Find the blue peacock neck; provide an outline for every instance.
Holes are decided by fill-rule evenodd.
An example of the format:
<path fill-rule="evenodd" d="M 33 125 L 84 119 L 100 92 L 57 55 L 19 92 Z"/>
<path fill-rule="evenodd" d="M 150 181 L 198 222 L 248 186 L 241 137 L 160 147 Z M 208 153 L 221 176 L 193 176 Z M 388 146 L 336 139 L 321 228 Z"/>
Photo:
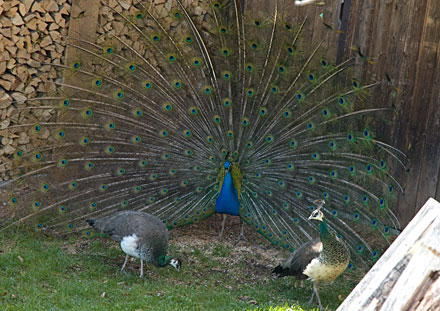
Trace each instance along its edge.
<path fill-rule="evenodd" d="M 237 190 L 234 186 L 233 176 L 230 170 L 231 163 L 228 161 L 226 161 L 225 166 L 225 170 L 226 170 L 223 181 L 219 196 L 217 198 L 215 207 L 216 209 L 216 213 L 222 214 L 239 215 L 239 206 L 240 204 L 238 198 L 238 194 Z"/>

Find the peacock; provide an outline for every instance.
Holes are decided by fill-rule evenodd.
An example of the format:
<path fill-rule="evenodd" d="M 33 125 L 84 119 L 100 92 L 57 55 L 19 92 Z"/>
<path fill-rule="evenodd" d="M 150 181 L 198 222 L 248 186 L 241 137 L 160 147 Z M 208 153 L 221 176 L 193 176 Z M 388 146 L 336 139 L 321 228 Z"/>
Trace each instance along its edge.
<path fill-rule="evenodd" d="M 349 250 L 344 242 L 328 230 L 327 222 L 321 210 L 326 201 L 320 199 L 319 205 L 312 213 L 309 218 L 311 220 L 316 220 L 320 222 L 319 230 L 320 232 L 320 237 L 304 244 L 293 253 L 282 263 L 274 268 L 272 272 L 281 277 L 290 275 L 295 276 L 297 280 L 308 278 L 313 281 L 313 293 L 308 304 L 312 304 L 315 293 L 317 298 L 320 310 L 324 310 L 323 309 L 319 295 L 319 287 L 322 282 L 331 283 L 341 274 L 345 271 L 349 264 L 350 256 Z"/>
<path fill-rule="evenodd" d="M 128 210 L 129 211 L 121 211 L 115 214 L 96 219 L 88 219 L 87 223 L 99 232 L 107 234 L 114 240 L 120 242 L 121 248 L 127 255 L 121 269 L 123 271 L 130 256 L 140 258 L 141 264 L 140 278 L 143 276 L 143 260 L 158 267 L 164 267 L 169 264 L 179 271 L 181 266 L 180 259 L 167 256 L 168 244 L 168 231 L 166 227 L 160 219 L 148 213 Z"/>
<path fill-rule="evenodd" d="M 317 228 L 308 218 L 315 199 L 325 199 L 328 230 L 338 233 L 354 254 L 350 267 L 368 264 L 380 255 L 380 246 L 368 238 L 372 232 L 387 239 L 400 224 L 390 208 L 393 197 L 403 189 L 391 173 L 390 167 L 404 166 L 405 154 L 375 137 L 374 126 L 387 118 L 390 108 L 370 105 L 371 90 L 390 91 L 390 82 L 379 78 L 362 84 L 356 65 L 368 63 L 357 54 L 338 64 L 331 61 L 338 33 L 325 22 L 313 24 L 313 31 L 325 31 L 328 39 L 317 43 L 309 39 L 311 28 L 306 17 L 292 7 L 282 7 L 278 0 L 270 3 L 271 10 L 256 12 L 251 3 L 237 0 L 200 1 L 197 6 L 188 1 L 138 1 L 119 7 L 101 0 L 100 11 L 111 22 L 98 25 L 97 40 L 79 36 L 69 36 L 65 42 L 76 55 L 69 64 L 43 63 L 51 68 L 63 71 L 65 80 L 53 82 L 57 92 L 24 100 L 27 110 L 53 115 L 52 119 L 21 124 L 9 130 L 27 131 L 35 143 L 33 148 L 18 148 L 14 155 L 14 166 L 10 171 L 13 178 L 4 185 L 10 194 L 9 205 L 16 218 L 3 220 L 2 229 L 21 223 L 31 224 L 38 230 L 82 231 L 85 219 L 105 216 L 129 209 L 148 213 L 160 218 L 168 229 L 197 222 L 216 213 L 239 216 L 250 228 L 259 232 L 275 245 L 291 251 L 316 236 Z M 117 33 L 111 24 L 120 25 Z"/>

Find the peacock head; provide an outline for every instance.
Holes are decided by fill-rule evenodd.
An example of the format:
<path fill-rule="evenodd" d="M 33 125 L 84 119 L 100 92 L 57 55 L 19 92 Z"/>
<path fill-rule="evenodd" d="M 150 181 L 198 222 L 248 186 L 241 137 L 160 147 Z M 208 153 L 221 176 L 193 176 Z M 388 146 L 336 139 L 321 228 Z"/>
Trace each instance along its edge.
<path fill-rule="evenodd" d="M 171 258 L 169 262 L 170 265 L 174 267 L 177 271 L 180 271 L 181 265 L 181 260 L 177 258 Z"/>
<path fill-rule="evenodd" d="M 312 213 L 309 217 L 308 219 L 311 220 L 317 220 L 322 222 L 324 219 L 324 215 L 322 211 L 321 210 L 322 206 L 326 203 L 325 202 L 324 200 L 315 200 L 314 203 L 317 204 L 318 204 L 318 206 Z"/>
<path fill-rule="evenodd" d="M 226 161 L 224 165 L 225 171 L 228 172 L 232 167 L 232 163 L 228 161 Z"/>

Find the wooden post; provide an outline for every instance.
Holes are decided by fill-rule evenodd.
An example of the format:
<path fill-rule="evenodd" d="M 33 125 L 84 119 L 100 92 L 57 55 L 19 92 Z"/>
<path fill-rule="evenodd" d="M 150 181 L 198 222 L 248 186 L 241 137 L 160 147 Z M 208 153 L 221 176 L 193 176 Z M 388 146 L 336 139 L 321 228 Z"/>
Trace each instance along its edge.
<path fill-rule="evenodd" d="M 439 310 L 440 300 L 440 203 L 431 198 L 425 204 L 419 212 L 389 248 L 336 311 L 350 311 L 355 310 L 374 311 L 378 310 L 383 311 L 406 311 Z"/>
<path fill-rule="evenodd" d="M 68 34 L 69 38 L 73 38 L 83 39 L 92 42 L 94 42 L 97 36 L 98 16 L 100 4 L 99 5 L 99 0 L 73 0 L 71 9 L 72 11 Z M 81 51 L 71 46 L 67 46 L 65 63 L 67 67 L 76 59 L 80 60 L 87 59 Z M 78 79 L 74 79 L 74 77 L 67 72 L 64 76 L 64 83 L 72 85 L 76 85 L 78 83 Z M 79 43 L 71 40 L 68 42 L 74 42 L 75 44 L 82 45 Z"/>

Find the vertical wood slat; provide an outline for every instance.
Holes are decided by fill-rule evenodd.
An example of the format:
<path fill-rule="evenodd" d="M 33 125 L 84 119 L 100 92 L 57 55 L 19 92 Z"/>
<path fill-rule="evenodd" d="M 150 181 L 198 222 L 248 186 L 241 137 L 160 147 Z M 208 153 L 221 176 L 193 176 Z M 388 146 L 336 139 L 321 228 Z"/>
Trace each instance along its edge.
<path fill-rule="evenodd" d="M 440 78 L 440 62 L 438 62 L 440 50 L 440 42 L 439 38 L 440 30 L 440 2 L 437 0 L 428 0 L 422 35 L 420 52 L 417 65 L 418 69 L 415 83 L 417 87 L 413 98 L 413 102 L 426 103 L 421 112 L 422 118 L 416 121 L 422 123 L 423 143 L 422 149 L 420 174 L 416 200 L 416 206 L 420 206 L 429 196 L 429 194 L 435 194 L 438 181 L 438 174 L 440 167 L 440 110 L 438 98 Z M 425 88 L 426 83 L 431 87 Z"/>
<path fill-rule="evenodd" d="M 411 159 L 409 168 L 410 172 L 406 179 L 406 200 L 399 200 L 400 211 L 404 222 L 409 221 L 416 212 L 417 208 L 416 204 L 418 188 L 421 176 L 420 173 L 422 166 L 422 155 L 424 143 L 423 133 L 425 124 L 426 110 L 428 104 L 415 99 L 420 92 L 421 85 L 417 85 L 417 79 L 422 63 L 420 56 L 423 50 L 422 42 L 421 42 L 424 29 L 424 23 L 426 16 L 426 7 L 427 1 L 418 2 L 411 1 L 410 18 L 414 11 L 413 18 L 408 20 L 408 22 L 414 23 L 414 27 L 410 27 L 408 31 L 409 34 L 404 46 L 403 56 L 408 55 L 409 59 L 404 61 L 400 73 L 401 77 L 407 77 L 412 87 L 407 82 L 408 90 L 408 96 L 401 108 L 402 118 L 405 122 L 401 122 L 400 125 L 402 132 L 399 136 L 396 136 L 394 141 L 400 146 L 404 147 Z M 402 146 L 402 140 L 407 146 Z M 425 90 L 429 92 L 429 87 Z M 412 146 L 411 150 L 408 146 Z"/>
<path fill-rule="evenodd" d="M 74 39 L 86 40 L 94 43 L 97 35 L 97 31 L 99 7 L 99 0 L 72 0 L 71 17 L 69 24 L 68 39 L 67 41 L 71 44 L 80 45 L 85 45 L 79 41 Z M 79 61 L 82 68 L 87 68 L 87 54 L 70 45 L 66 46 L 65 66 L 69 66 L 74 62 Z M 86 82 L 77 79 L 74 71 L 66 70 L 63 76 L 63 82 L 65 85 L 80 86 Z M 61 92 L 62 90 L 63 97 L 72 93 L 71 87 L 63 86 Z M 60 110 L 57 117 L 59 122 L 67 121 L 71 119 L 66 120 L 66 115 Z M 66 173 L 62 170 L 58 170 L 55 174 L 59 177 Z"/>
<path fill-rule="evenodd" d="M 98 16 L 100 4 L 99 5 L 99 0 L 72 0 L 72 11 L 68 35 L 71 43 L 81 45 L 80 41 L 70 40 L 75 38 L 94 42 L 97 36 Z M 66 65 L 68 66 L 77 59 L 84 65 L 84 61 L 87 59 L 87 55 L 86 55 L 77 49 L 69 45 L 66 47 Z M 75 79 L 75 75 L 65 74 L 64 77 L 64 83 L 74 85 L 78 85 L 78 79 Z"/>

